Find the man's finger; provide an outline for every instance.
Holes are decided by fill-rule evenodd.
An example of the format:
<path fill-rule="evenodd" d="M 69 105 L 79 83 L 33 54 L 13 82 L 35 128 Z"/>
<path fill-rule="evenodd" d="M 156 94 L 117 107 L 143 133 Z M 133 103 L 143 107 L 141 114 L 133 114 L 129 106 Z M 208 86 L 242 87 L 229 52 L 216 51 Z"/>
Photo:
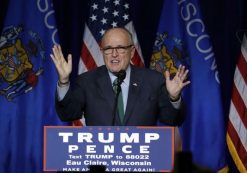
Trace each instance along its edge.
<path fill-rule="evenodd" d="M 68 56 L 68 64 L 71 68 L 72 64 L 72 55 L 70 53 Z"/>
<path fill-rule="evenodd" d="M 192 82 L 188 81 L 185 81 L 187 82 L 183 83 L 183 87 L 184 87 Z"/>
<path fill-rule="evenodd" d="M 61 59 L 64 60 L 65 60 L 63 55 L 62 50 L 60 45 L 58 45 L 58 53 Z"/>
<path fill-rule="evenodd" d="M 168 70 L 167 71 L 166 69 L 165 74 L 166 81 L 170 80 L 170 74 Z"/>
<path fill-rule="evenodd" d="M 55 55 L 50 54 L 50 56 L 55 65 L 56 68 L 59 73 L 60 66 L 57 60 L 54 56 Z"/>
<path fill-rule="evenodd" d="M 181 69 L 182 65 L 180 64 L 177 70 L 175 77 L 180 77 Z"/>
<path fill-rule="evenodd" d="M 54 58 L 58 61 L 60 58 L 58 51 L 57 45 L 53 45 L 55 46 L 52 48 L 54 56 Z"/>
<path fill-rule="evenodd" d="M 181 76 L 181 79 L 182 81 L 186 79 L 187 77 L 187 75 L 189 71 L 188 69 L 186 70 L 185 71 Z"/>

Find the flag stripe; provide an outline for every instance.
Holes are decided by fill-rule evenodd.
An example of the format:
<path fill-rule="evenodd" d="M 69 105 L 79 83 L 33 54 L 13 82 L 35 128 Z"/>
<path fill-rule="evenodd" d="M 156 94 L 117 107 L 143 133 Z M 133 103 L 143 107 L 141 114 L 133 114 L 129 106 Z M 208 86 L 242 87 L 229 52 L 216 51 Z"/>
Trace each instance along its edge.
<path fill-rule="evenodd" d="M 241 48 L 241 52 L 246 62 L 247 62 L 247 44 L 246 35 L 244 36 L 245 40 L 244 38 Z"/>
<path fill-rule="evenodd" d="M 245 127 L 239 116 L 239 113 L 238 115 L 236 108 L 235 110 L 235 106 L 232 106 L 230 110 L 230 122 L 232 126 L 233 126 L 235 131 L 236 131 L 239 136 L 239 140 L 241 140 L 242 144 L 246 151 L 247 151 L 247 142 L 246 144 L 247 135 L 246 137 L 247 132 Z"/>
<path fill-rule="evenodd" d="M 233 103 L 232 107 L 234 108 L 234 112 L 231 112 L 232 109 L 230 109 L 230 119 L 235 116 L 237 115 L 237 117 L 243 124 L 245 128 L 247 127 L 247 123 L 245 119 L 246 119 L 247 115 L 246 108 L 244 103 L 234 83 L 233 87 L 232 100 L 232 105 Z"/>
<path fill-rule="evenodd" d="M 135 31 L 134 26 L 132 21 L 131 21 L 125 25 L 125 28 L 129 30 L 132 35 L 132 37 L 135 47 L 136 50 L 135 59 L 138 59 L 134 61 L 140 62 L 138 63 L 139 65 L 141 61 L 142 65 L 144 61 L 143 58 L 141 51 L 141 48 L 138 41 L 136 32 Z"/>
<path fill-rule="evenodd" d="M 95 67 L 100 66 L 104 64 L 103 57 L 101 52 L 100 47 L 98 43 L 95 39 L 90 30 L 89 29 L 87 24 L 85 24 L 84 34 L 83 39 L 83 41 L 86 46 L 88 50 L 89 53 L 90 51 L 91 58 L 92 56 L 97 66 Z M 83 59 L 85 58 L 83 57 L 82 57 Z"/>
<path fill-rule="evenodd" d="M 245 169 L 247 169 L 247 165 L 245 165 L 242 163 L 247 163 L 247 157 L 245 153 L 246 153 L 246 151 L 244 147 L 240 141 L 240 139 L 237 132 L 235 130 L 231 122 L 229 122 L 228 125 L 228 134 L 231 140 L 232 144 L 230 149 L 231 151 L 235 150 L 236 156 L 234 157 L 239 156 L 237 157 L 241 160 L 243 167 L 245 167 Z M 229 142 L 228 140 L 227 142 Z M 234 150 L 233 148 L 234 146 Z"/>
<path fill-rule="evenodd" d="M 141 59 L 137 51 L 135 51 L 135 53 L 132 59 L 131 60 L 132 64 L 133 64 L 140 67 L 144 67 L 144 64 Z"/>
<path fill-rule="evenodd" d="M 97 65 L 94 60 L 94 59 L 91 55 L 85 44 L 83 42 L 81 53 L 81 58 L 84 64 L 88 70 L 89 70 L 93 69 L 97 67 Z"/>
<path fill-rule="evenodd" d="M 88 71 L 88 70 L 85 65 L 82 59 L 82 56 L 79 61 L 78 68 L 78 74 L 80 74 L 84 72 Z"/>
<path fill-rule="evenodd" d="M 247 73 L 246 66 L 247 68 L 247 63 L 243 55 L 242 53 L 239 59 L 239 61 L 237 65 L 237 66 L 240 72 L 242 77 L 243 77 L 243 83 L 244 81 L 246 86 L 247 82 Z"/>
<path fill-rule="evenodd" d="M 234 160 L 234 161 L 236 164 L 240 172 L 247 172 L 247 170 L 243 164 L 240 158 L 239 157 L 239 156 L 235 147 L 233 143 L 233 141 L 230 136 L 228 132 L 227 134 L 227 142 L 229 149 L 230 153 L 232 156 Z"/>
<path fill-rule="evenodd" d="M 244 36 L 244 37 L 241 48 L 241 53 L 239 57 L 235 72 L 232 96 L 232 100 L 230 108 L 229 119 L 227 131 L 229 136 L 227 136 L 227 142 L 230 153 L 236 165 L 240 172 L 246 172 L 247 166 L 247 110 L 247 79 L 246 81 L 247 73 L 246 69 L 247 63 L 246 62 L 247 55 L 246 51 L 247 47 L 246 36 Z"/>
<path fill-rule="evenodd" d="M 247 97 L 243 97 L 243 96 L 247 96 L 246 82 L 245 84 L 244 79 L 240 72 L 238 68 L 236 68 L 234 78 L 234 86 L 235 86 L 237 90 L 236 92 L 238 92 L 241 98 L 244 103 L 243 103 L 244 105 L 243 106 L 247 107 Z M 233 91 L 234 93 L 234 90 Z"/>

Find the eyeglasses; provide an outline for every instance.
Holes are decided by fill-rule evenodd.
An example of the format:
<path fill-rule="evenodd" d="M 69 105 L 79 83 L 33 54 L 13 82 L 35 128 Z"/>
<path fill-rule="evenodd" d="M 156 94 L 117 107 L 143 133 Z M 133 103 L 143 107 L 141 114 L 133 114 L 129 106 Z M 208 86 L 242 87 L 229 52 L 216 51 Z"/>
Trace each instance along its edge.
<path fill-rule="evenodd" d="M 113 54 L 113 50 L 117 50 L 115 51 L 120 54 L 124 54 L 128 48 L 132 47 L 134 45 L 130 44 L 132 45 L 124 46 L 110 47 L 103 48 L 101 49 L 105 55 L 108 55 Z"/>

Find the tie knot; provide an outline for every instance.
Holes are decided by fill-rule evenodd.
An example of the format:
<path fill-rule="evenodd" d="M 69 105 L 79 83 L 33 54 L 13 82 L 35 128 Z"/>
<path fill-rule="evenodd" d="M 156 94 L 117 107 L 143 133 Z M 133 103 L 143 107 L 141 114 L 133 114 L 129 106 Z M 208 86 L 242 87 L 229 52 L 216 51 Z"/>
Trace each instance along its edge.
<path fill-rule="evenodd" d="M 113 82 L 113 88 L 115 93 L 119 93 L 121 91 L 121 87 L 119 81 L 119 80 L 117 77 Z"/>
<path fill-rule="evenodd" d="M 118 85 L 118 78 L 117 78 L 113 81 L 113 85 L 114 87 Z"/>

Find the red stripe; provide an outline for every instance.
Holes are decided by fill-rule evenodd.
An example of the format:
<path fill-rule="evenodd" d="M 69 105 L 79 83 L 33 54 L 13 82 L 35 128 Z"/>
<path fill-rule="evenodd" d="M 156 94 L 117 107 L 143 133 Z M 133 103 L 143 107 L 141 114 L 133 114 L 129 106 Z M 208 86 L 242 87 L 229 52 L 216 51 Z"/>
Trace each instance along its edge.
<path fill-rule="evenodd" d="M 229 120 L 228 124 L 228 128 L 227 130 L 230 137 L 231 138 L 233 143 L 235 147 L 239 157 L 243 164 L 246 169 L 247 169 L 247 153 L 239 138 L 239 137 L 233 126 L 231 122 Z"/>
<path fill-rule="evenodd" d="M 240 95 L 236 87 L 235 82 L 233 85 L 232 97 L 232 101 L 240 117 L 243 124 L 244 124 L 245 128 L 247 128 L 247 110 L 245 106 L 245 104 Z"/>
<path fill-rule="evenodd" d="M 247 66 L 247 62 L 246 62 L 244 57 L 242 53 L 241 54 L 239 58 L 237 66 L 239 69 L 240 73 L 241 73 L 243 78 L 245 82 L 246 85 L 247 83 L 247 72 L 246 68 Z"/>
<path fill-rule="evenodd" d="M 73 122 L 73 126 L 83 126 L 82 122 L 81 122 L 79 118 L 78 120 L 71 121 Z"/>
<path fill-rule="evenodd" d="M 87 47 L 83 41 L 83 43 L 81 53 L 81 58 L 88 70 L 91 70 L 97 67 L 97 65 L 94 60 L 94 59 L 90 53 Z"/>
<path fill-rule="evenodd" d="M 137 51 L 135 51 L 135 53 L 132 59 L 131 60 L 132 64 L 136 66 L 143 67 L 144 67 L 144 63 L 142 61 Z"/>

